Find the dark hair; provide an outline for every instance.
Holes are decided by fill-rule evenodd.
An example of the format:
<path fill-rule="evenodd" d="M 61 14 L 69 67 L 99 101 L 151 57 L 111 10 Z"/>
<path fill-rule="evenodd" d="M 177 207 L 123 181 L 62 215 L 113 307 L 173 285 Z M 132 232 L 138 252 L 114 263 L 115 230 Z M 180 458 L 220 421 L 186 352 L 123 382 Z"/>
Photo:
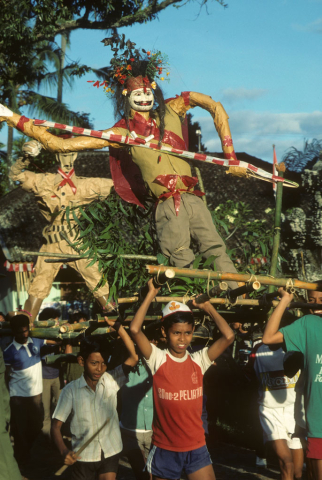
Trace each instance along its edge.
<path fill-rule="evenodd" d="M 44 309 L 39 313 L 39 321 L 43 321 L 51 319 L 55 319 L 60 317 L 60 311 L 57 309 L 50 307 L 48 307 Z"/>
<path fill-rule="evenodd" d="M 0 316 L 4 316 L 2 317 L 6 318 L 6 315 L 2 312 L 0 312 Z"/>
<path fill-rule="evenodd" d="M 71 314 L 70 313 L 69 319 L 69 323 L 78 323 L 82 318 L 85 319 L 86 322 L 88 319 L 87 315 L 81 311 L 78 311 Z"/>
<path fill-rule="evenodd" d="M 10 319 L 10 325 L 12 330 L 14 331 L 18 329 L 19 328 L 26 327 L 26 325 L 29 329 L 29 319 L 27 315 L 23 314 L 19 314 L 14 316 Z"/>
<path fill-rule="evenodd" d="M 108 350 L 108 346 L 107 341 L 102 338 L 89 338 L 85 337 L 81 342 L 80 346 L 80 350 L 77 355 L 77 357 L 81 356 L 85 362 L 91 353 L 100 353 L 105 361 L 106 363 L 110 353 Z"/>
<path fill-rule="evenodd" d="M 118 82 L 115 86 L 114 107 L 115 118 L 124 117 L 125 119 L 129 130 L 130 109 L 129 96 L 121 94 L 126 86 Z M 155 119 L 159 116 L 160 124 L 159 128 L 160 132 L 160 137 L 159 144 L 161 144 L 164 135 L 165 125 L 164 119 L 165 115 L 165 100 L 161 88 L 157 85 L 155 91 L 153 89 L 155 104 L 158 108 L 149 112 L 151 117 Z M 150 82 L 154 81 L 147 71 L 148 61 L 136 59 L 131 65 L 132 67 L 132 73 L 134 77 L 140 76 L 141 75 L 148 78 Z"/>
<path fill-rule="evenodd" d="M 194 326 L 194 318 L 192 312 L 175 312 L 165 317 L 162 321 L 162 326 L 163 326 L 166 333 L 167 333 L 169 329 L 173 324 L 178 323 L 186 323 L 191 324 L 193 328 Z"/>

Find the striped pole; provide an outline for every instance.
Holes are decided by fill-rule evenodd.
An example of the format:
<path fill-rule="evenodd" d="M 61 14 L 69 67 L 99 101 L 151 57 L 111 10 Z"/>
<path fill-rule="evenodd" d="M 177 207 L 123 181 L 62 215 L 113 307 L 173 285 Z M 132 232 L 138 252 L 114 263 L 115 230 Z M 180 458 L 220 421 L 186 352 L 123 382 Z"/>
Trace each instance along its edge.
<path fill-rule="evenodd" d="M 246 162 L 233 159 L 223 159 L 202 154 L 177 149 L 163 145 L 161 147 L 157 144 L 147 142 L 143 139 L 139 138 L 134 139 L 128 136 L 123 136 L 119 134 L 116 134 L 111 131 L 106 132 L 87 129 L 79 127 L 75 127 L 49 121 L 36 119 L 33 123 L 37 126 L 51 127 L 77 134 L 106 140 L 117 143 L 155 150 L 172 154 L 176 156 L 188 159 L 197 160 L 226 167 L 240 167 L 245 169 L 252 175 L 259 178 L 273 183 L 278 182 L 283 182 L 285 186 L 293 187 L 294 188 L 298 187 L 297 183 L 269 173 L 264 170 L 254 166 Z"/>

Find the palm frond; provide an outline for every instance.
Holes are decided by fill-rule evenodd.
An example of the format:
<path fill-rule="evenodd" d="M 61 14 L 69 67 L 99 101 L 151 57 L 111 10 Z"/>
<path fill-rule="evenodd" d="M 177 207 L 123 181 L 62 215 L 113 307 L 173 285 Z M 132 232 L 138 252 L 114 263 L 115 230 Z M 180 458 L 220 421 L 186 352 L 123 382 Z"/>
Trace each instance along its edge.
<path fill-rule="evenodd" d="M 29 106 L 28 109 L 31 116 L 45 116 L 46 119 L 50 119 L 56 122 L 78 126 L 88 128 L 88 119 L 85 118 L 84 115 L 78 112 L 74 112 L 68 109 L 68 105 L 64 103 L 60 103 L 55 99 L 51 97 L 45 96 L 29 90 L 28 95 L 28 102 Z"/>

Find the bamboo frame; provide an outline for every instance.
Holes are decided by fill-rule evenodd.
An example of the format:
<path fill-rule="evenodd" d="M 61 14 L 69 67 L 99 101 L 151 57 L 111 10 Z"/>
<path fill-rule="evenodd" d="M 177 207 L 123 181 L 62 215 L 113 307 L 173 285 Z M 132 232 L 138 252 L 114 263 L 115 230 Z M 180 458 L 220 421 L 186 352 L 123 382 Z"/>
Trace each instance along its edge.
<path fill-rule="evenodd" d="M 217 272 L 206 270 L 189 269 L 170 267 L 174 270 L 177 277 L 200 278 L 214 280 L 235 281 L 239 281 L 247 283 L 250 282 L 258 281 L 263 285 L 273 285 L 279 287 L 292 287 L 301 289 L 314 290 L 318 289 L 318 284 L 314 283 L 304 282 L 297 279 L 285 278 L 280 278 L 258 275 L 223 272 Z M 159 271 L 162 272 L 169 267 L 161 266 L 145 265 L 149 275 L 156 275 Z"/>

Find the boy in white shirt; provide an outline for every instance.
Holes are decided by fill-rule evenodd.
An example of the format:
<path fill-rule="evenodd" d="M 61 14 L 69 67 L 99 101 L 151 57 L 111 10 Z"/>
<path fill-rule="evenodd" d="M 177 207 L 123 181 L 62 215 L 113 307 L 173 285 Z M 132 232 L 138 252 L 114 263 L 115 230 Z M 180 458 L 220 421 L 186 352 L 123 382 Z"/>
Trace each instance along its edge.
<path fill-rule="evenodd" d="M 64 459 L 64 464 L 73 465 L 72 480 L 93 480 L 97 478 L 101 480 L 115 480 L 118 467 L 119 455 L 122 450 L 122 445 L 118 415 L 116 410 L 118 390 L 127 382 L 127 375 L 132 367 L 136 365 L 138 358 L 132 341 L 120 323 L 105 319 L 118 333 L 128 350 L 130 355 L 125 363 L 106 373 L 108 353 L 106 339 L 84 338 L 77 358 L 79 364 L 84 367 L 84 373 L 80 378 L 69 383 L 62 391 L 54 413 L 51 431 L 51 437 Z M 61 433 L 61 427 L 66 421 L 71 414 L 72 452 L 68 449 L 63 440 Z M 89 438 L 103 426 L 107 420 L 106 425 L 87 447 L 79 458 L 75 453 Z"/>

